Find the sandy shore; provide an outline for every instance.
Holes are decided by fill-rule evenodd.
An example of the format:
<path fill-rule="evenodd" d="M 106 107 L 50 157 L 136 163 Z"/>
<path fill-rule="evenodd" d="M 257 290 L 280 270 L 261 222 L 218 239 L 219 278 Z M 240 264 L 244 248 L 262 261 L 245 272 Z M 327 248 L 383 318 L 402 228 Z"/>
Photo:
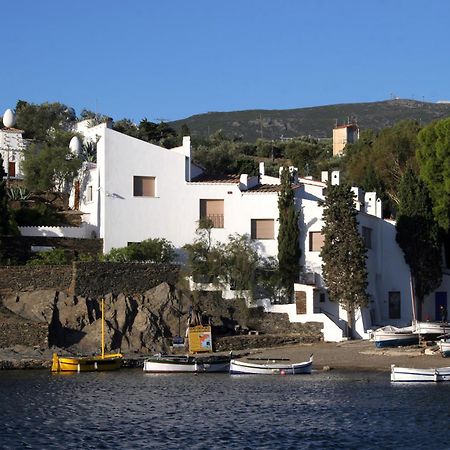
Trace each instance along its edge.
<path fill-rule="evenodd" d="M 294 362 L 306 361 L 312 353 L 314 356 L 313 367 L 317 370 L 329 369 L 333 370 L 360 370 L 389 371 L 392 364 L 400 366 L 423 368 L 430 367 L 450 367 L 450 358 L 444 358 L 437 352 L 431 355 L 425 354 L 424 349 L 416 346 L 412 347 L 381 349 L 377 349 L 372 342 L 359 340 L 339 343 L 327 343 L 297 344 L 261 349 L 249 349 L 232 352 L 237 356 L 268 359 L 287 358 Z M 0 349 L 0 369 L 42 369 L 50 367 L 52 350 L 48 349 L 30 348 L 19 346 L 7 349 Z M 140 367 L 146 355 L 134 355 L 129 358 L 125 355 L 125 365 L 129 367 Z M 220 354 L 228 354 L 227 351 Z"/>
<path fill-rule="evenodd" d="M 421 368 L 432 367 L 445 367 L 450 366 L 450 359 L 443 358 L 437 351 L 434 355 L 425 354 L 423 348 L 413 347 L 377 349 L 373 342 L 359 340 L 339 343 L 328 343 L 298 344 L 275 348 L 251 350 L 251 357 L 272 358 L 288 358 L 295 363 L 307 360 L 310 354 L 314 354 L 314 369 L 359 370 L 389 371 L 392 364 L 400 366 Z"/>

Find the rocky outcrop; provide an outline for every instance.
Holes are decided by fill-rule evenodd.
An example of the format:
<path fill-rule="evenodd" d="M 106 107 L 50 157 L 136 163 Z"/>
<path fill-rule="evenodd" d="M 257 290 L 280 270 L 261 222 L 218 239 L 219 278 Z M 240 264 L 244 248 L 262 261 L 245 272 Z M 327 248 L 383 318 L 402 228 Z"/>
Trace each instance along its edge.
<path fill-rule="evenodd" d="M 244 335 L 250 330 L 256 330 L 261 334 L 290 335 L 288 342 L 320 340 L 320 326 L 296 324 L 291 324 L 285 315 L 264 313 L 262 309 L 246 307 L 244 300 L 224 300 L 216 293 L 192 293 L 180 287 L 164 282 L 140 294 L 127 295 L 110 293 L 105 296 L 105 344 L 107 352 L 117 350 L 129 355 L 137 354 L 141 355 L 163 351 L 169 352 L 173 336 L 185 336 L 188 317 L 193 309 L 208 317 L 212 325 L 214 338 L 239 334 Z M 45 337 L 40 336 L 39 341 L 28 345 L 63 348 L 78 354 L 90 354 L 99 352 L 101 345 L 101 297 L 85 297 L 73 295 L 70 290 L 60 291 L 45 289 L 37 291 L 28 291 L 8 294 L 3 296 L 3 304 L 9 313 L 19 319 L 18 326 L 23 331 L 28 327 L 40 331 Z M 221 350 L 227 350 L 227 345 L 231 347 L 275 343 L 283 343 L 283 338 L 262 338 L 225 340 L 219 345 Z M 4 347 L 24 343 L 5 339 L 3 343 Z"/>

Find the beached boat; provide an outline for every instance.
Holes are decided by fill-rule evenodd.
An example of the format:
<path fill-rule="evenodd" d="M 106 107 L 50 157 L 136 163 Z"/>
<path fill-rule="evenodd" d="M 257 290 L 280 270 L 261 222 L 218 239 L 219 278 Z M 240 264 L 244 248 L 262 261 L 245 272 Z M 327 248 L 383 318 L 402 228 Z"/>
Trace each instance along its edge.
<path fill-rule="evenodd" d="M 447 322 L 441 322 L 419 321 L 414 321 L 412 326 L 415 332 L 421 335 L 432 335 L 436 336 L 445 334 L 450 331 L 450 324 Z"/>
<path fill-rule="evenodd" d="M 391 382 L 435 382 L 450 381 L 450 367 L 434 368 L 427 368 L 425 369 L 398 367 L 392 364 L 391 369 Z"/>
<path fill-rule="evenodd" d="M 450 357 L 450 339 L 441 339 L 438 343 L 439 348 L 440 352 L 443 357 Z"/>
<path fill-rule="evenodd" d="M 254 362 L 250 359 L 246 361 L 237 359 L 231 359 L 230 364 L 230 374 L 247 374 L 270 375 L 278 374 L 283 375 L 310 374 L 312 369 L 313 355 L 311 355 L 308 361 L 298 363 L 276 362 L 281 360 L 273 359 L 264 359 L 265 362 Z"/>
<path fill-rule="evenodd" d="M 101 320 L 102 329 L 101 344 L 101 355 L 73 357 L 71 356 L 60 356 L 55 353 L 53 355 L 51 370 L 53 372 L 79 372 L 102 371 L 107 371 L 116 370 L 121 367 L 123 359 L 123 355 L 119 353 L 105 354 L 105 341 L 104 337 L 105 333 L 104 324 L 104 299 L 102 299 L 101 306 L 102 317 Z"/>
<path fill-rule="evenodd" d="M 143 371 L 147 373 L 202 373 L 225 372 L 229 372 L 230 362 L 230 358 L 227 356 L 216 356 L 200 357 L 185 355 L 168 355 L 158 354 L 148 358 L 144 362 Z"/>
<path fill-rule="evenodd" d="M 413 327 L 409 327 L 399 328 L 389 325 L 384 327 L 379 328 L 373 332 L 373 340 L 377 348 L 392 347 L 414 345 L 419 343 L 419 334 L 415 332 Z"/>

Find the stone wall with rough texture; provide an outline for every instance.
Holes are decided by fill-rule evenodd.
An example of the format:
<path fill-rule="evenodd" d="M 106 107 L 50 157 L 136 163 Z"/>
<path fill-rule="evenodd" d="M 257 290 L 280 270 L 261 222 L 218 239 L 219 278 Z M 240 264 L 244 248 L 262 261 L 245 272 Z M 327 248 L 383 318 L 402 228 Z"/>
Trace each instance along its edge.
<path fill-rule="evenodd" d="M 56 266 L 8 266 L 0 267 L 0 293 L 23 292 L 52 289 L 56 291 L 64 291 L 76 295 L 92 297 L 99 297 L 110 293 L 117 294 L 121 293 L 125 294 L 142 293 L 164 282 L 174 284 L 178 281 L 179 266 L 160 264 L 88 262 L 76 262 L 72 265 Z"/>
<path fill-rule="evenodd" d="M 2 236 L 0 238 L 2 247 L 5 254 L 9 255 L 12 261 L 18 264 L 25 264 L 28 259 L 35 255 L 31 250 L 31 246 L 45 246 L 64 249 L 67 253 L 69 257 L 74 257 L 81 254 L 95 256 L 101 254 L 103 243 L 102 239 L 82 239 L 55 237 L 31 236 Z"/>
<path fill-rule="evenodd" d="M 164 282 L 171 284 L 176 284 L 179 274 L 179 266 L 167 264 L 120 263 L 111 263 L 91 262 L 87 263 L 77 262 L 74 265 L 74 278 L 75 282 L 73 286 L 75 295 L 94 297 L 102 296 L 111 293 L 116 295 L 120 293 L 126 294 L 142 293 Z"/>
<path fill-rule="evenodd" d="M 71 264 L 62 266 L 0 266 L 0 294 L 5 293 L 25 292 L 52 289 L 56 291 L 69 289 L 71 285 L 73 272 Z"/>

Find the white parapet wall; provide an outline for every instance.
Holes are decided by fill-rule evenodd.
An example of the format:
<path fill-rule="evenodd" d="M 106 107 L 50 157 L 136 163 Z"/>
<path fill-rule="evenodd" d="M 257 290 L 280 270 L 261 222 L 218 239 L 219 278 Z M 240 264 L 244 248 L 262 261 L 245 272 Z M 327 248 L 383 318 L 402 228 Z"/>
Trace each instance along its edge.
<path fill-rule="evenodd" d="M 22 236 L 38 237 L 56 237 L 73 238 L 86 239 L 92 237 L 92 226 L 83 223 L 80 227 L 55 227 L 47 226 L 23 227 L 19 227 L 20 232 Z"/>
<path fill-rule="evenodd" d="M 324 313 L 302 314 L 297 314 L 295 304 L 271 304 L 270 300 L 266 299 L 264 300 L 258 300 L 257 305 L 263 307 L 266 312 L 287 314 L 291 323 L 299 323 L 318 322 L 323 324 L 322 333 L 323 333 L 324 341 L 329 342 L 340 342 L 344 340 L 342 329 L 338 326 L 328 317 Z"/>

